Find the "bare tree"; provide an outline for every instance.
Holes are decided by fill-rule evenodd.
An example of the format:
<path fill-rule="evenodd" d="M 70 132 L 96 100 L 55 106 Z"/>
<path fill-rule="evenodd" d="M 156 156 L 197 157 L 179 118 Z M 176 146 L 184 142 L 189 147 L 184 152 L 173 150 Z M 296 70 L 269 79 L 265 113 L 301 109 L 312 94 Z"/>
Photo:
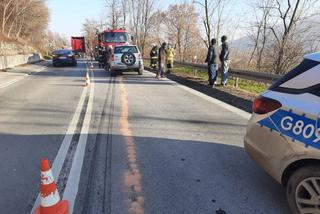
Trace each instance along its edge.
<path fill-rule="evenodd" d="M 166 17 L 166 13 L 167 12 L 158 10 L 159 11 L 154 12 L 150 18 L 150 24 L 151 26 L 147 42 L 152 43 L 160 44 L 167 39 L 166 26 L 165 21 Z"/>
<path fill-rule="evenodd" d="M 48 49 L 46 50 L 50 52 L 54 50 L 59 49 L 62 47 L 66 46 L 68 43 L 68 39 L 64 36 L 58 33 L 48 30 L 45 34 L 45 43 L 46 41 L 45 48 Z"/>
<path fill-rule="evenodd" d="M 193 0 L 193 2 L 192 3 L 200 5 L 204 10 L 204 14 L 203 21 L 202 20 L 205 29 L 206 37 L 205 43 L 208 48 L 211 40 L 212 17 L 215 10 L 214 2 L 212 1 L 204 0 L 204 2 L 202 1 Z"/>
<path fill-rule="evenodd" d="M 188 49 L 193 43 L 193 41 L 196 41 L 195 37 L 199 35 L 199 29 L 193 24 L 198 22 L 198 14 L 194 5 L 185 2 L 180 4 L 170 5 L 168 11 L 165 12 L 165 19 L 164 19 L 167 29 L 167 33 L 169 37 L 175 44 L 177 49 L 178 55 L 180 61 L 185 61 L 186 53 Z"/>
<path fill-rule="evenodd" d="M 116 29 L 123 26 L 123 15 L 125 18 L 125 12 L 123 12 L 122 7 L 123 6 L 125 6 L 125 4 L 123 1 L 117 0 L 106 0 L 106 4 L 108 9 L 108 15 L 109 23 L 113 29 Z"/>
<path fill-rule="evenodd" d="M 123 28 L 126 28 L 127 24 L 127 14 L 128 10 L 127 8 L 128 0 L 123 0 L 121 1 L 122 9 L 122 14 L 123 24 Z"/>
<path fill-rule="evenodd" d="M 49 13 L 48 9 L 43 0 L 4 0 L 0 2 L 0 13 L 1 31 L 9 37 L 14 37 L 18 38 L 21 37 L 25 39 L 27 37 L 31 40 L 41 40 L 47 26 L 48 22 Z"/>
<path fill-rule="evenodd" d="M 84 35 L 86 39 L 87 50 L 92 51 L 95 49 L 95 45 L 96 37 L 98 31 L 98 27 L 99 25 L 97 21 L 93 19 L 86 19 L 84 23 L 83 22 L 82 30 Z"/>
<path fill-rule="evenodd" d="M 256 63 L 256 68 L 259 70 L 268 70 L 279 74 L 283 74 L 297 64 L 305 53 L 310 51 L 314 51 L 318 44 L 320 34 L 315 23 L 311 22 L 320 18 L 316 8 L 319 8 L 319 4 L 314 0 L 264 0 L 262 1 L 257 1 L 253 8 L 256 14 L 256 20 L 252 26 L 253 32 L 251 36 L 254 46 L 248 64 L 250 65 L 254 60 Z"/>
<path fill-rule="evenodd" d="M 7 23 L 12 16 L 14 12 L 14 6 L 16 2 L 16 0 L 4 0 L 0 2 L 1 12 L 1 21 L 2 33 L 5 33 L 5 31 Z"/>
<path fill-rule="evenodd" d="M 260 72 L 262 65 L 262 59 L 266 44 L 267 40 L 268 32 L 268 25 L 271 13 L 272 4 L 272 0 L 263 0 L 261 1 L 257 1 L 255 5 L 253 5 L 253 10 L 255 14 L 255 20 L 251 27 L 252 29 L 252 34 L 248 36 L 253 39 L 254 46 L 248 64 L 249 67 L 255 55 L 256 55 L 256 67 Z"/>
<path fill-rule="evenodd" d="M 273 22 L 269 27 L 271 31 L 274 38 L 271 48 L 274 54 L 270 55 L 270 57 L 272 60 L 272 66 L 275 73 L 283 74 L 284 73 L 298 62 L 300 58 L 304 51 L 303 44 L 306 41 L 300 40 L 311 28 L 305 25 L 307 20 L 314 15 L 314 8 L 316 4 L 316 0 L 275 0 L 274 8 L 273 6 L 272 10 L 272 14 L 274 18 Z"/>
<path fill-rule="evenodd" d="M 301 5 L 301 1 L 299 0 L 298 0 L 292 5 L 293 2 L 289 0 L 287 1 L 286 5 L 284 5 L 285 3 L 278 0 L 276 0 L 277 4 L 275 10 L 278 16 L 278 20 L 279 18 L 283 25 L 282 33 L 278 30 L 277 32 L 274 25 L 270 27 L 276 41 L 274 48 L 277 52 L 277 55 L 274 64 L 274 68 L 277 74 L 278 73 L 283 73 L 287 70 L 284 64 L 285 50 L 288 46 L 289 40 L 292 32 L 296 26 L 300 18 L 299 15 L 298 10 Z"/>
<path fill-rule="evenodd" d="M 205 43 L 208 48 L 210 41 L 213 35 L 217 38 L 219 38 L 221 33 L 224 15 L 224 14 L 226 7 L 230 1 L 231 0 L 193 0 L 193 3 L 196 4 L 200 5 L 203 10 L 204 10 L 203 23 L 205 31 L 206 37 Z"/>
<path fill-rule="evenodd" d="M 140 48 L 142 53 L 144 53 L 146 44 L 147 37 L 149 36 L 150 31 L 151 27 L 151 23 L 150 21 L 153 13 L 154 1 L 155 0 L 129 0 L 128 7 L 128 12 L 130 21 L 129 22 L 129 26 L 130 30 L 134 37 L 137 44 Z"/>

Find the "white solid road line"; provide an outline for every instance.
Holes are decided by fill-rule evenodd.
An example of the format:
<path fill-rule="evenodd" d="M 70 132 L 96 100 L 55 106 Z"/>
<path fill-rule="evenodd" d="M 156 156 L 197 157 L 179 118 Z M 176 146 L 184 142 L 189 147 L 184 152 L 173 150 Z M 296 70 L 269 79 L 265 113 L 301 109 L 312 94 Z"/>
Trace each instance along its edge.
<path fill-rule="evenodd" d="M 21 75 L 21 77 L 15 79 L 8 82 L 7 82 L 0 84 L 0 89 L 6 88 L 7 87 L 11 85 L 24 79 L 30 75 L 28 74 L 25 74 Z M 41 67 L 40 69 L 35 71 L 35 73 L 41 72 L 47 69 L 45 67 Z"/>
<path fill-rule="evenodd" d="M 224 108 L 248 120 L 249 120 L 251 116 L 251 114 L 247 112 L 235 107 L 231 105 L 214 98 L 200 92 L 191 88 L 185 86 L 179 83 L 169 79 L 165 78 L 166 80 L 167 81 L 175 84 L 180 88 L 191 93 L 208 101 L 214 104 Z M 154 74 L 152 72 L 146 71 L 150 74 Z"/>
<path fill-rule="evenodd" d="M 94 81 L 91 81 L 90 92 L 88 104 L 86 111 L 84 120 L 80 135 L 79 141 L 74 155 L 70 172 L 64 193 L 63 198 L 64 200 L 68 200 L 69 202 L 69 213 L 73 214 L 74 205 L 78 191 L 81 173 L 84 158 L 87 142 L 91 120 L 92 111 L 93 107 L 94 91 Z M 91 72 L 92 78 L 94 78 L 94 76 L 93 72 Z"/>
<path fill-rule="evenodd" d="M 24 74 L 24 75 L 11 81 L 7 82 L 4 83 L 0 85 L 0 89 L 5 88 L 17 82 L 26 78 L 27 75 L 28 77 L 28 74 Z"/>
<path fill-rule="evenodd" d="M 191 88 L 185 86 L 178 83 L 177 82 L 178 86 L 177 84 L 178 87 L 204 99 L 212 103 L 222 107 L 244 118 L 248 120 L 250 119 L 251 115 L 251 114 L 247 112 L 235 107 L 231 105 L 214 98 L 202 93 Z"/>
<path fill-rule="evenodd" d="M 52 165 L 52 169 L 53 175 L 57 182 L 57 178 L 58 178 L 60 173 L 69 148 L 79 120 L 84 103 L 87 92 L 87 87 L 85 87 L 82 92 L 79 102 L 77 106 L 74 114 L 64 138 L 56 157 Z M 36 201 L 31 212 L 31 214 L 33 214 L 35 210 L 40 203 L 40 195 L 38 194 Z"/>

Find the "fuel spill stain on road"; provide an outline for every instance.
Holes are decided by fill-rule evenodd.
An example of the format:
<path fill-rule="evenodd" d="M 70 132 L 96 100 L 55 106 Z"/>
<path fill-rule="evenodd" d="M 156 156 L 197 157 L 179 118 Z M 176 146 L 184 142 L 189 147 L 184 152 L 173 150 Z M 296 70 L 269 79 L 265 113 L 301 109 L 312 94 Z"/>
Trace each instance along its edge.
<path fill-rule="evenodd" d="M 123 78 L 120 77 L 121 103 L 120 131 L 124 137 L 126 149 L 126 153 L 128 165 L 128 169 L 124 173 L 124 183 L 128 189 L 130 196 L 130 202 L 129 213 L 134 214 L 144 214 L 144 197 L 142 196 L 141 179 L 141 175 L 137 161 L 136 149 L 134 140 L 131 128 L 128 119 L 128 100 L 127 91 L 125 86 L 123 82 Z"/>

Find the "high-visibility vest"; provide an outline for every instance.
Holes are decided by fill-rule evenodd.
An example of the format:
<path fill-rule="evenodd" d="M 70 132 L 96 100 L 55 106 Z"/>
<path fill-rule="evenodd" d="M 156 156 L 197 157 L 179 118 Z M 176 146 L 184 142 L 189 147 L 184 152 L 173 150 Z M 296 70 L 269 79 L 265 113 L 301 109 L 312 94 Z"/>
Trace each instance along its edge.
<path fill-rule="evenodd" d="M 167 60 L 169 61 L 173 61 L 174 59 L 175 53 L 173 48 L 168 48 L 167 53 Z"/>

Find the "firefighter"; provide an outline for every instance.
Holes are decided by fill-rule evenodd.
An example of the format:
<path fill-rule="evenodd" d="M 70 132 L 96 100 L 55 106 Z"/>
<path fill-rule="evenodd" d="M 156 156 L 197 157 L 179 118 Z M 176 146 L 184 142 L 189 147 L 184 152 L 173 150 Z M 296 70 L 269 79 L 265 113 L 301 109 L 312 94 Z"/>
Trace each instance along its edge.
<path fill-rule="evenodd" d="M 167 53 L 167 73 L 171 73 L 172 69 L 173 69 L 173 65 L 175 53 L 175 51 L 171 44 L 168 44 Z"/>
<path fill-rule="evenodd" d="M 150 52 L 150 66 L 152 69 L 156 69 L 157 68 L 158 54 L 158 48 L 156 44 L 152 44 L 152 48 Z"/>
<path fill-rule="evenodd" d="M 105 51 L 103 46 L 102 48 L 101 45 L 98 49 L 98 60 L 99 64 L 98 62 L 99 68 L 103 67 L 104 62 L 103 57 Z"/>

